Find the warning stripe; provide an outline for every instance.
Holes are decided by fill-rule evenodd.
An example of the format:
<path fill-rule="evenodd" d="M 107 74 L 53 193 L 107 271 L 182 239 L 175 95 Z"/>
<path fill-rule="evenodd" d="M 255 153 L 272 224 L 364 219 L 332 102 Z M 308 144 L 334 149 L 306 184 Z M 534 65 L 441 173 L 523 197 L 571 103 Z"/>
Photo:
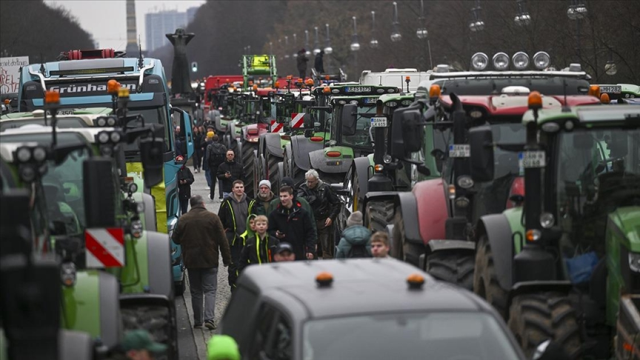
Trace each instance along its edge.
<path fill-rule="evenodd" d="M 302 127 L 305 113 L 292 113 L 292 116 L 291 127 L 295 129 L 295 128 L 299 128 Z"/>
<path fill-rule="evenodd" d="M 124 266 L 124 233 L 122 228 L 111 228 L 109 229 L 87 229 L 85 236 L 85 243 L 87 251 L 87 266 L 119 267 Z"/>
<path fill-rule="evenodd" d="M 271 128 L 270 128 L 272 133 L 279 132 L 283 129 L 284 124 L 282 123 L 278 123 L 274 120 L 272 120 L 271 123 Z"/>

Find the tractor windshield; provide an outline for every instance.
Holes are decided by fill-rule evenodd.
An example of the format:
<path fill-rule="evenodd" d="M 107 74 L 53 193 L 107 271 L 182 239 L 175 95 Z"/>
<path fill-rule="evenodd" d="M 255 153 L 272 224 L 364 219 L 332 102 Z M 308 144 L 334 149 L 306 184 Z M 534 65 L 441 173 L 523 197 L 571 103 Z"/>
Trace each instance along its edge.
<path fill-rule="evenodd" d="M 370 134 L 369 132 L 371 124 L 371 118 L 376 112 L 376 107 L 358 107 L 357 110 L 358 115 L 356 125 L 356 134 L 348 136 L 343 135 L 339 145 L 350 146 L 364 148 L 371 148 L 372 144 Z"/>
<path fill-rule="evenodd" d="M 154 134 L 159 137 L 162 136 L 166 145 L 166 149 L 170 149 L 170 134 L 169 132 L 171 127 L 167 118 L 166 107 L 154 107 L 152 108 L 133 108 L 128 111 L 128 115 L 141 115 L 145 124 L 155 124 L 163 126 L 162 133 Z M 139 155 L 139 140 L 136 140 L 134 143 L 125 145 L 125 153 L 129 159 L 129 157 Z M 134 129 L 143 125 L 141 121 L 134 120 L 127 124 L 127 129 Z"/>
<path fill-rule="evenodd" d="M 640 129 L 600 129 L 578 129 L 572 132 L 560 133 L 554 182 L 557 205 L 557 217 L 564 234 L 560 241 L 566 256 L 572 256 L 576 252 L 595 251 L 599 253 L 604 252 L 604 234 L 607 221 L 607 215 L 619 207 L 640 204 Z"/>

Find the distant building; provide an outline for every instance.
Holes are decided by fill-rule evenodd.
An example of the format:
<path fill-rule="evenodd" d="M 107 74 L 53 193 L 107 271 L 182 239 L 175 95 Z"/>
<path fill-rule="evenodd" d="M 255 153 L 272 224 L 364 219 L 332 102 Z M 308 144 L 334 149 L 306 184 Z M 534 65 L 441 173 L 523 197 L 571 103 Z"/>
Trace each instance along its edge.
<path fill-rule="evenodd" d="M 146 41 L 146 51 L 151 52 L 163 46 L 170 44 L 169 40 L 164 35 L 168 33 L 174 33 L 176 29 L 181 27 L 185 28 L 193 19 L 199 7 L 193 7 L 184 12 L 179 12 L 175 10 L 162 11 L 154 13 L 149 13 L 145 15 Z"/>

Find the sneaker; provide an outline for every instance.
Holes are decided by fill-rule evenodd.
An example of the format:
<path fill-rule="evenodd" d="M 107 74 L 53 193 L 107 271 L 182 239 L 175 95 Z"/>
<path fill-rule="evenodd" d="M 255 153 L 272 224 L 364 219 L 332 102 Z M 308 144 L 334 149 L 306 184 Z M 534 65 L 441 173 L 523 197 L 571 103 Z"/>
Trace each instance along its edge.
<path fill-rule="evenodd" d="M 205 188 L 208 190 L 210 190 L 210 187 L 208 186 Z"/>
<path fill-rule="evenodd" d="M 204 322 L 207 329 L 211 330 L 215 330 L 217 328 L 213 320 L 208 320 Z"/>
<path fill-rule="evenodd" d="M 222 200 L 223 200 L 223 197 L 221 196 L 217 199 Z"/>
<path fill-rule="evenodd" d="M 194 324 L 194 328 L 201 328 L 204 326 L 201 324 Z"/>

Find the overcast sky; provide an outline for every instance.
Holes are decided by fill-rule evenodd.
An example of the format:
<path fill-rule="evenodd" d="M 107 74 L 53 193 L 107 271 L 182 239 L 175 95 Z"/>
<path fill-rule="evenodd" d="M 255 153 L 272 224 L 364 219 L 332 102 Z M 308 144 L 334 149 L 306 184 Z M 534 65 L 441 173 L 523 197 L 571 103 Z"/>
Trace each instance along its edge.
<path fill-rule="evenodd" d="M 68 0 L 45 0 L 44 2 L 51 6 L 62 6 L 69 10 L 77 19 L 82 28 L 89 32 L 99 44 L 100 48 L 113 48 L 117 50 L 124 50 L 126 46 L 126 11 L 125 0 L 96 0 L 90 1 Z M 136 0 L 137 30 L 141 38 L 142 46 L 145 50 L 145 14 L 165 10 L 176 10 L 182 12 L 191 7 L 203 5 L 206 0 L 176 0 L 172 1 L 154 0 Z"/>

